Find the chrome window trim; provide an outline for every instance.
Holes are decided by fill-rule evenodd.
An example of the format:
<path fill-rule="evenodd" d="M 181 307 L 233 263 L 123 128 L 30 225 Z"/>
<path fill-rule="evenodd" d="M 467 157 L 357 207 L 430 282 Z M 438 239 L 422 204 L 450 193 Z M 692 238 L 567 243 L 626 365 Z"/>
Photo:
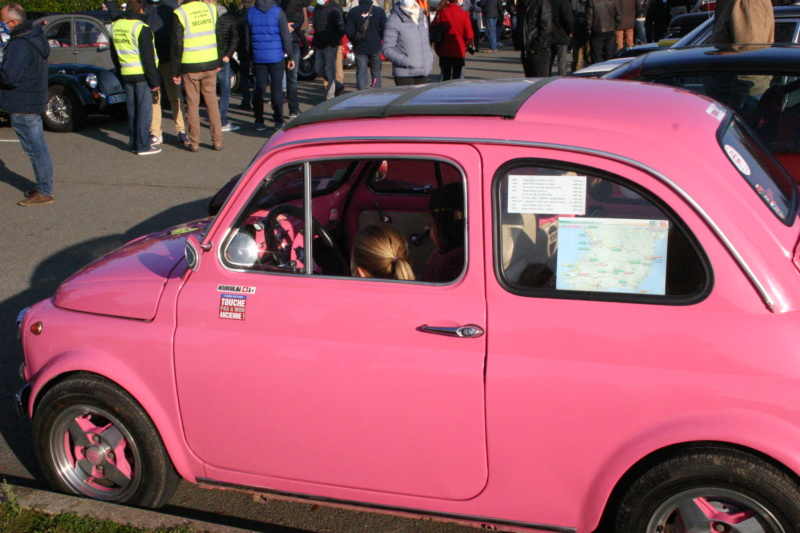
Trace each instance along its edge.
<path fill-rule="evenodd" d="M 617 154 L 600 150 L 571 145 L 509 139 L 503 140 L 482 138 L 434 137 L 400 137 L 361 136 L 357 137 L 335 137 L 308 139 L 285 142 L 277 145 L 272 149 L 279 149 L 307 144 L 330 143 L 337 144 L 359 142 L 379 142 L 394 143 L 398 142 L 415 143 L 437 143 L 480 144 L 518 146 L 564 151 L 604 158 L 629 165 L 653 176 L 665 184 L 696 210 L 700 217 L 705 221 L 731 254 L 753 284 L 770 311 L 775 311 L 775 302 L 763 284 L 727 236 L 710 216 L 691 196 L 668 177 L 651 167 L 633 159 Z"/>

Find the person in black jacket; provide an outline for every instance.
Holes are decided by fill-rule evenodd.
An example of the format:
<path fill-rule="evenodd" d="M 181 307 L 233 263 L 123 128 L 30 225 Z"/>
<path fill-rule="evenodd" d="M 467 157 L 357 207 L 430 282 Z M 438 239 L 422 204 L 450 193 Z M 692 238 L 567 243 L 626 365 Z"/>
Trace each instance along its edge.
<path fill-rule="evenodd" d="M 483 14 L 484 28 L 489 45 L 489 49 L 483 52 L 492 53 L 497 51 L 498 45 L 500 38 L 498 25 L 498 21 L 502 21 L 504 11 L 503 0 L 476 0 Z"/>
<path fill-rule="evenodd" d="M 346 33 L 352 44 L 355 55 L 357 89 L 362 90 L 370 87 L 381 88 L 381 59 L 382 41 L 387 19 L 384 9 L 374 6 L 372 0 L 359 0 L 358 6 L 352 7 L 348 13 L 346 21 Z M 361 41 L 354 39 L 357 31 L 367 16 L 369 18 L 367 33 Z"/>
<path fill-rule="evenodd" d="M 552 65 L 556 60 L 558 69 L 557 72 L 559 76 L 565 76 L 567 73 L 567 58 L 568 48 L 574 29 L 574 19 L 570 0 L 550 0 L 551 2 L 553 21 L 553 27 L 551 49 L 551 59 L 549 73 L 552 72 Z"/>
<path fill-rule="evenodd" d="M 161 86 L 152 31 L 146 23 L 146 16 L 144 12 L 144 0 L 128 0 L 125 14 L 122 19 L 115 21 L 112 27 L 111 57 L 122 80 L 126 95 L 129 133 L 129 147 L 132 152 L 141 155 L 158 154 L 162 150 L 152 143 L 149 133 L 153 112 L 152 93 L 158 91 Z M 135 41 L 131 38 L 137 35 L 137 28 L 141 28 Z M 127 24 L 123 21 L 134 21 Z"/>
<path fill-rule="evenodd" d="M 617 28 L 621 27 L 621 12 L 618 0 L 587 0 L 586 9 L 586 15 L 587 25 L 590 35 L 592 63 L 596 63 L 613 58 L 616 50 L 615 32 Z"/>
<path fill-rule="evenodd" d="M 0 8 L 0 19 L 10 30 L 10 39 L 5 47 L 2 65 L 0 69 L 0 109 L 10 113 L 10 123 L 19 138 L 23 150 L 31 160 L 36 181 L 35 188 L 26 192 L 25 198 L 17 204 L 23 206 L 45 205 L 54 201 L 52 182 L 53 167 L 51 157 L 44 137 L 42 116 L 46 107 L 48 96 L 48 73 L 47 58 L 51 51 L 41 25 L 34 26 L 26 17 L 24 9 L 17 4 L 9 4 Z"/>
<path fill-rule="evenodd" d="M 336 81 L 336 73 L 337 53 L 341 45 L 342 39 L 345 34 L 345 27 L 342 9 L 335 0 L 317 0 L 317 4 L 312 17 L 312 23 L 314 28 L 313 45 L 315 49 L 315 73 L 323 79 L 326 100 L 334 98 L 343 89 L 343 85 Z"/>
<path fill-rule="evenodd" d="M 519 0 L 517 6 L 518 21 L 516 30 L 514 32 L 514 48 L 521 51 L 521 60 L 526 77 L 549 77 L 550 57 L 550 47 L 553 28 L 553 18 L 550 0 Z"/>
<path fill-rule="evenodd" d="M 284 12 L 286 16 L 290 31 L 291 41 L 291 52 L 288 59 L 294 62 L 294 68 L 287 68 L 286 73 L 286 88 L 289 114 L 287 118 L 291 119 L 300 114 L 298 91 L 298 71 L 300 63 L 301 49 L 305 47 L 301 41 L 305 39 L 302 28 L 307 19 L 306 10 L 309 4 L 306 0 L 278 0 L 277 3 Z"/>
<path fill-rule="evenodd" d="M 223 132 L 239 130 L 239 126 L 230 123 L 227 115 L 231 92 L 231 69 L 230 60 L 237 49 L 239 37 L 236 18 L 222 6 L 218 6 L 219 16 L 216 26 L 217 49 L 220 60 L 220 69 L 217 73 L 217 84 L 220 88 L 219 108 Z M 209 0 L 213 5 L 218 5 L 217 0 Z"/>

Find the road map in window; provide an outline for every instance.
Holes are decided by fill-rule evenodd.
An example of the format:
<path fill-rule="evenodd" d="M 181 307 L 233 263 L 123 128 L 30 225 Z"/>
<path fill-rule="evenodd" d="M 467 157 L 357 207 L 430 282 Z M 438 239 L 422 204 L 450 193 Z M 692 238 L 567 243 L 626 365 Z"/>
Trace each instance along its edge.
<path fill-rule="evenodd" d="M 665 295 L 667 249 L 669 226 L 668 220 L 581 218 L 558 217 L 558 256 L 556 278 L 556 289 L 567 290 L 661 295 Z"/>

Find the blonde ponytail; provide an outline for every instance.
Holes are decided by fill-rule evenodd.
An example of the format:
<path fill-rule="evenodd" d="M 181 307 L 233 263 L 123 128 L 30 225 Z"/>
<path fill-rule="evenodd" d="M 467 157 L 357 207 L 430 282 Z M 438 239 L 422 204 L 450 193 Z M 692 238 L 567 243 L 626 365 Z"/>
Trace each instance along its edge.
<path fill-rule="evenodd" d="M 353 276 L 359 276 L 358 269 L 362 269 L 371 277 L 386 279 L 415 280 L 414 273 L 408 260 L 409 252 L 407 243 L 403 236 L 393 227 L 386 225 L 369 225 L 360 231 L 353 249 L 351 259 L 351 271 Z"/>

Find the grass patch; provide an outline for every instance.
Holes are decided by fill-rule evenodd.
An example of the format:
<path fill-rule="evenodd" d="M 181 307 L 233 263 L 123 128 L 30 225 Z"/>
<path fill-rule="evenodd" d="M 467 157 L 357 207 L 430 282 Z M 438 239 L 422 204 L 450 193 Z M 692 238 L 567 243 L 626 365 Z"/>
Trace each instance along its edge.
<path fill-rule="evenodd" d="M 69 513 L 54 515 L 38 511 L 22 508 L 19 504 L 12 490 L 7 484 L 3 483 L 0 487 L 0 532 L 5 533 L 192 533 L 196 530 L 189 526 L 163 528 L 155 530 L 143 529 L 131 526 L 119 525 L 110 521 L 84 517 Z"/>

